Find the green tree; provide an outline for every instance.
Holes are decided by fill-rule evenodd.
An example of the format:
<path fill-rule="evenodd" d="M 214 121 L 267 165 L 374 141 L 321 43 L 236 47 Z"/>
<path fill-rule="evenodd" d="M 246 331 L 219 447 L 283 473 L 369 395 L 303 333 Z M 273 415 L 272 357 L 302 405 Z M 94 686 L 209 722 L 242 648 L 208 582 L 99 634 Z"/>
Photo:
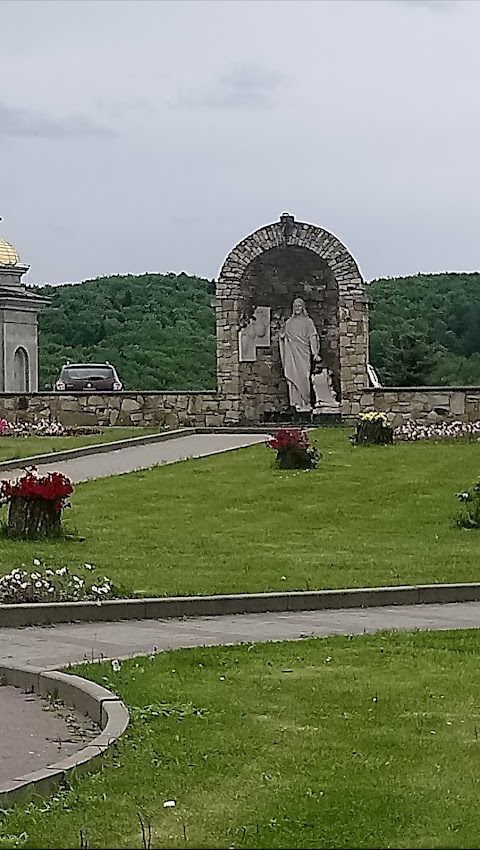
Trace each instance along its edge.
<path fill-rule="evenodd" d="M 104 277 L 78 284 L 42 288 L 41 292 L 52 298 L 52 304 L 40 315 L 40 388 L 51 388 L 66 360 L 91 362 L 108 360 L 116 366 L 126 389 L 165 390 L 189 390 L 214 389 L 216 384 L 214 314 L 211 303 L 215 282 L 193 276 L 169 273 Z M 480 273 L 446 273 L 374 280 L 367 286 L 370 320 L 370 358 L 384 385 L 417 385 L 480 384 Z"/>
<path fill-rule="evenodd" d="M 115 365 L 126 389 L 166 390 L 179 389 L 215 389 L 215 338 L 214 313 L 211 306 L 212 282 L 194 276 L 146 274 L 139 276 L 114 276 L 88 281 L 81 284 L 42 288 L 42 293 L 53 300 L 40 316 L 40 388 L 51 388 L 66 360 L 81 362 L 110 361 Z"/>

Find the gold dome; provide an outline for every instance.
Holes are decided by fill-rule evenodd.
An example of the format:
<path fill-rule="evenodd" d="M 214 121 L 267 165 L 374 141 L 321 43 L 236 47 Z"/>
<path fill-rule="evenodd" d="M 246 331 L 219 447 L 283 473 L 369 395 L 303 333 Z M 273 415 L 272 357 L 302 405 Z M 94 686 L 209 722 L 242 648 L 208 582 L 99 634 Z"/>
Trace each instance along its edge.
<path fill-rule="evenodd" d="M 17 252 L 11 244 L 4 240 L 0 238 L 0 265 L 15 265 L 19 263 L 19 256 Z"/>

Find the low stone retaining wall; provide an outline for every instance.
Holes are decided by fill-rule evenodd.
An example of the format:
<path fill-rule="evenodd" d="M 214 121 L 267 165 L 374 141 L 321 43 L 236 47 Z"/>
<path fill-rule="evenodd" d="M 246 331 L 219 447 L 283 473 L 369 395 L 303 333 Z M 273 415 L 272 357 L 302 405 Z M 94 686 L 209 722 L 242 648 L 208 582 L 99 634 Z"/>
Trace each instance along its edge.
<path fill-rule="evenodd" d="M 234 426 L 243 421 L 241 400 L 232 396 L 226 397 L 216 392 L 116 392 L 68 394 L 64 393 L 0 394 L 0 416 L 10 421 L 33 421 L 42 418 L 57 420 L 66 426 L 148 426 L 172 429 L 186 427 L 212 428 Z M 358 395 L 357 400 L 344 405 L 344 417 L 347 421 L 362 411 L 375 410 L 386 411 L 394 427 L 408 422 L 431 423 L 439 421 L 460 421 L 471 422 L 480 420 L 480 387 L 383 387 L 367 389 Z"/>
<path fill-rule="evenodd" d="M 440 421 L 455 421 L 472 422 L 480 420 L 480 387 L 436 387 L 384 388 L 370 389 L 362 394 L 359 407 L 362 411 L 375 410 L 386 412 L 394 426 L 401 425 L 410 421 L 420 423 L 434 423 Z"/>
<path fill-rule="evenodd" d="M 176 428 L 184 426 L 212 427 L 233 424 L 238 420 L 238 402 L 224 400 L 215 392 L 116 392 L 67 394 L 67 393 L 0 394 L 0 416 L 10 421 L 31 421 L 42 418 L 53 419 L 67 426 L 105 426 L 114 425 Z"/>

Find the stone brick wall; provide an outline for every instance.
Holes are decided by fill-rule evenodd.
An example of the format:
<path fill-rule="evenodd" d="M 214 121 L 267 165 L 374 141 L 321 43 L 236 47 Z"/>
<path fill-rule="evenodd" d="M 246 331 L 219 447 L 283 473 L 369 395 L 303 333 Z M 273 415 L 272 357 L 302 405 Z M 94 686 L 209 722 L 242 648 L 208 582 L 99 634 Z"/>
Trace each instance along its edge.
<path fill-rule="evenodd" d="M 28 394 L 0 394 L 0 416 L 10 421 L 33 421 L 42 418 L 52 419 L 66 425 L 101 425 L 154 426 L 170 428 L 185 426 L 197 426 L 201 427 L 220 426 L 232 424 L 229 402 L 219 397 L 217 393 L 187 392 L 183 393 L 137 392 L 81 394 L 48 393 Z"/>
<path fill-rule="evenodd" d="M 389 388 L 369 389 L 360 396 L 358 406 L 362 411 L 375 410 L 384 411 L 389 415 L 389 419 L 394 426 L 400 425 L 410 421 L 421 423 L 433 423 L 439 421 L 460 421 L 471 422 L 480 420 L 480 387 L 416 387 L 414 388 Z"/>
<path fill-rule="evenodd" d="M 321 337 L 322 353 L 333 372 L 336 388 L 341 398 L 343 414 L 351 413 L 362 387 L 367 386 L 366 369 L 368 354 L 368 324 L 364 283 L 357 265 L 345 246 L 331 233 L 310 224 L 295 221 L 292 216 L 284 215 L 280 220 L 253 233 L 237 245 L 224 261 L 216 287 L 218 389 L 221 394 L 239 405 L 235 413 L 242 422 L 260 421 L 264 412 L 284 409 L 287 405 L 287 387 L 282 373 L 278 349 L 278 331 L 281 316 L 288 317 L 294 297 L 302 297 Z M 269 306 L 272 312 L 271 348 L 259 349 L 256 363 L 239 363 L 238 332 L 241 321 L 257 306 Z"/>
<path fill-rule="evenodd" d="M 216 393 L 188 392 L 122 392 L 124 393 L 82 394 L 73 395 L 60 393 L 10 394 L 0 392 L 0 416 L 12 421 L 33 421 L 42 418 L 52 419 L 66 425 L 119 425 L 175 428 L 185 426 L 211 427 L 234 426 L 238 423 L 237 410 L 231 411 L 231 401 Z M 385 411 L 394 425 L 412 421 L 427 423 L 439 421 L 480 421 L 480 387 L 417 387 L 412 388 L 382 388 L 365 390 L 352 401 L 350 415 L 355 415 L 361 411 L 376 410 Z"/>

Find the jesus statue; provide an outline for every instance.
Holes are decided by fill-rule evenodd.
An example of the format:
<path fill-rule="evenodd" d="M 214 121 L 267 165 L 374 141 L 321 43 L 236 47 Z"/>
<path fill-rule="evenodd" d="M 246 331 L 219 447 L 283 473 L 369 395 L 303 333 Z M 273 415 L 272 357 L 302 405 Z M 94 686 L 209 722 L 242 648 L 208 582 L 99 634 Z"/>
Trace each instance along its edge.
<path fill-rule="evenodd" d="M 280 354 L 283 370 L 287 382 L 290 405 L 298 411 L 305 412 L 312 410 L 311 397 L 311 386 L 312 356 L 315 361 L 319 359 L 320 347 L 318 333 L 312 320 L 308 315 L 304 301 L 300 297 L 293 301 L 292 314 L 281 328 L 279 340 Z"/>

